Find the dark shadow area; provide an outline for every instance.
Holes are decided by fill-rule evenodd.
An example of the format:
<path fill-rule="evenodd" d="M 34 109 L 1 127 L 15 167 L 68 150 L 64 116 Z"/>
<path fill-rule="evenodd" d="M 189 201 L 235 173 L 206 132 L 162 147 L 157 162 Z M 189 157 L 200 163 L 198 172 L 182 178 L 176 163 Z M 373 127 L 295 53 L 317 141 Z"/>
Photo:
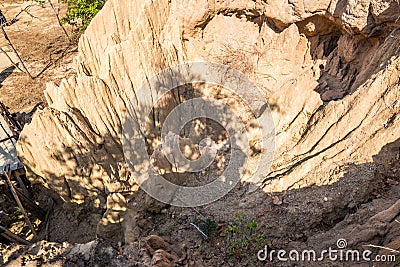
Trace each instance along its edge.
<path fill-rule="evenodd" d="M 373 161 L 365 164 L 349 164 L 339 169 L 343 176 L 340 180 L 330 185 L 319 186 L 290 190 L 286 192 L 269 194 L 260 190 L 249 192 L 250 184 L 239 184 L 226 196 L 212 204 L 194 209 L 173 207 L 166 207 L 167 213 L 150 213 L 139 206 L 135 208 L 140 212 L 140 219 L 146 222 L 140 224 L 141 236 L 155 234 L 163 237 L 174 245 L 188 242 L 194 246 L 188 249 L 188 259 L 200 261 L 209 266 L 243 265 L 250 259 L 256 258 L 258 250 L 267 245 L 269 249 L 298 249 L 312 249 L 318 252 L 329 247 L 336 248 L 336 242 L 339 237 L 347 240 L 349 249 L 366 249 L 361 245 L 370 244 L 384 246 L 390 241 L 400 237 L 400 231 L 398 236 L 389 236 L 398 225 L 395 220 L 400 218 L 400 214 L 387 213 L 388 217 L 382 216 L 381 211 L 388 210 L 400 197 L 400 138 L 383 147 L 379 153 L 373 156 Z M 127 264 L 133 260 L 140 261 L 138 252 L 146 243 L 136 243 L 128 245 L 135 250 L 127 249 L 128 244 L 122 244 L 122 250 L 118 243 L 99 238 L 91 245 L 90 254 L 60 254 L 45 262 L 54 263 L 61 259 L 63 266 L 73 266 L 78 264 L 87 266 Z M 255 236 L 264 235 L 262 242 L 256 246 L 239 246 L 241 238 L 249 237 L 248 233 L 239 232 L 232 236 L 223 234 L 229 227 L 238 223 L 238 213 L 244 213 L 243 222 L 256 221 Z M 221 228 L 207 240 L 189 225 L 199 219 L 215 221 Z M 133 198 L 135 202 L 144 200 L 145 194 L 139 193 Z M 252 260 L 250 266 L 265 266 L 265 262 Z M 14 253 L 16 258 L 23 253 L 30 254 L 24 248 Z M 329 260 L 320 262 L 321 266 L 331 266 Z M 379 213 L 380 220 L 369 220 Z M 382 251 L 371 248 L 375 256 Z M 275 259 L 271 264 L 280 264 Z M 233 248 L 236 254 L 229 253 Z M 200 246 L 202 253 L 197 252 Z M 44 263 L 40 258 L 38 263 Z M 236 248 L 231 246 L 237 244 Z"/>
<path fill-rule="evenodd" d="M 399 40 L 400 36 L 400 30 L 397 24 L 388 22 L 378 25 L 371 23 L 364 29 L 360 32 L 372 33 L 367 36 L 359 34 L 351 35 L 345 31 L 340 29 L 334 22 L 323 16 L 318 14 L 296 24 L 298 25 L 299 31 L 307 36 L 310 42 L 310 52 L 313 59 L 320 64 L 314 70 L 320 77 L 318 81 L 319 85 L 314 90 L 321 95 L 321 99 L 325 102 L 339 100 L 354 92 L 365 82 L 381 70 L 385 69 L 392 56 L 397 54 L 400 50 Z M 335 13 L 340 14 L 342 5 L 338 5 Z"/>
<path fill-rule="evenodd" d="M 258 224 L 257 233 L 265 235 L 269 250 L 289 249 L 313 249 L 317 251 L 321 251 L 330 247 L 337 250 L 336 243 L 339 238 L 345 238 L 348 243 L 348 249 L 357 249 L 361 251 L 367 249 L 364 245 L 372 244 L 379 246 L 386 246 L 390 240 L 400 239 L 400 231 L 394 232 L 398 227 L 396 220 L 400 220 L 400 213 L 378 213 L 392 207 L 400 197 L 400 139 L 384 146 L 379 153 L 373 156 L 373 161 L 365 164 L 351 164 L 340 166 L 338 171 L 344 176 L 337 181 L 330 185 L 314 186 L 298 189 L 294 189 L 281 193 L 266 193 L 259 189 L 252 193 L 246 192 L 248 185 L 242 184 L 233 190 L 222 199 L 206 207 L 202 207 L 199 212 L 223 225 L 231 225 L 237 212 L 244 212 L 248 218 L 256 220 Z M 217 237 L 215 242 L 204 240 L 201 245 L 207 248 L 205 254 L 223 257 L 229 244 L 224 244 L 218 252 L 211 249 L 212 244 L 226 242 L 226 237 Z M 251 250 L 243 249 L 240 257 L 236 258 L 236 265 L 244 264 L 248 257 L 256 257 L 258 250 Z M 376 255 L 383 251 L 379 249 L 370 248 Z M 262 262 L 258 262 L 251 266 L 264 266 Z M 327 264 L 318 266 L 331 266 L 328 261 L 323 261 Z M 270 264 L 279 264 L 278 260 Z M 184 212 L 181 208 L 177 213 Z M 400 246 L 391 248 L 397 250 Z M 374 217 L 379 219 L 370 219 Z"/>
<path fill-rule="evenodd" d="M 34 106 L 31 111 L 27 112 L 18 112 L 11 114 L 15 121 L 21 125 L 22 129 L 25 124 L 29 124 L 31 122 L 32 118 L 36 111 L 41 110 L 42 110 L 45 108 L 45 104 L 44 102 L 40 102 Z"/>
<path fill-rule="evenodd" d="M 2 82 L 4 82 L 7 77 L 8 77 L 12 74 L 16 67 L 15 66 L 11 66 L 5 69 L 6 70 L 1 71 L 0 76 L 0 89 L 2 86 Z"/>

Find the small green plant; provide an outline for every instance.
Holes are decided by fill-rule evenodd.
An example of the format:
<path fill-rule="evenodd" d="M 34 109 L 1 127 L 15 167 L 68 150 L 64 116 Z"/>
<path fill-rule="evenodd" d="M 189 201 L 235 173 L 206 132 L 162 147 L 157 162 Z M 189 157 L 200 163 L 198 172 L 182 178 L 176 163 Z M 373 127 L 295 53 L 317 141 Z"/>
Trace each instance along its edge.
<path fill-rule="evenodd" d="M 225 229 L 226 237 L 227 235 L 226 244 L 226 253 L 229 259 L 235 258 L 240 259 L 244 255 L 254 255 L 268 243 L 268 241 L 263 233 L 257 233 L 259 229 L 257 221 L 253 219 L 247 219 L 243 212 L 238 212 L 236 216 L 233 224 Z"/>
<path fill-rule="evenodd" d="M 213 220 L 209 218 L 205 219 L 206 220 L 201 220 L 196 217 L 194 217 L 193 222 L 196 225 L 198 225 L 198 228 L 208 237 L 213 237 L 219 230 L 219 225 Z"/>
<path fill-rule="evenodd" d="M 67 4 L 67 13 L 65 17 L 61 21 L 63 24 L 67 23 L 76 27 L 79 32 L 83 32 L 87 27 L 91 21 L 104 5 L 106 0 L 61 0 Z"/>
<path fill-rule="evenodd" d="M 219 228 L 218 224 L 214 221 L 208 218 L 206 220 L 199 225 L 199 228 L 209 237 L 213 235 L 217 232 L 218 232 Z"/>
<path fill-rule="evenodd" d="M 170 235 L 173 229 L 173 226 L 171 225 L 167 227 L 158 234 L 161 236 L 166 236 Z"/>
<path fill-rule="evenodd" d="M 254 220 L 252 220 L 248 222 L 245 226 L 252 232 L 256 231 L 257 229 L 257 222 Z"/>

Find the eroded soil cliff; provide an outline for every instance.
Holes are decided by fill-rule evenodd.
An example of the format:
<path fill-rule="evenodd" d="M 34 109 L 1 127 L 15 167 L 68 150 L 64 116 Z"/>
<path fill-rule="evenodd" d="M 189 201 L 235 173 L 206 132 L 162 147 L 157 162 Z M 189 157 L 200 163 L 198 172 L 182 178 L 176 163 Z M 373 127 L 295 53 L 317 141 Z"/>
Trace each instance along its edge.
<path fill-rule="evenodd" d="M 56 242 L 64 241 L 85 243 L 98 237 L 97 241 L 79 246 L 66 245 L 55 254 L 54 262 L 76 264 L 91 263 L 119 265 L 141 264 L 159 266 L 180 265 L 199 266 L 260 265 L 265 263 L 255 261 L 260 246 L 236 244 L 249 237 L 274 249 L 322 249 L 336 245 L 336 239 L 345 238 L 350 248 L 360 248 L 367 243 L 398 249 L 399 184 L 400 124 L 399 115 L 400 33 L 399 24 L 400 4 L 396 1 L 274 1 L 125 1 L 109 0 L 80 39 L 77 76 L 67 77 L 59 85 L 49 83 L 45 92 L 48 107 L 35 113 L 31 123 L 25 126 L 18 144 L 20 156 L 29 170 L 31 181 L 51 189 L 59 200 L 54 212 L 50 217 L 50 228 L 43 235 Z M 262 91 L 270 107 L 275 126 L 275 156 L 272 165 L 254 182 L 243 180 L 225 197 L 211 204 L 193 209 L 166 206 L 151 199 L 140 190 L 125 163 L 122 146 L 122 129 L 128 105 L 142 84 L 162 70 L 189 61 L 211 61 L 234 67 L 249 77 Z M 246 223 L 256 221 L 257 238 L 241 226 L 240 236 L 229 232 L 239 219 Z M 213 238 L 204 239 L 194 226 L 211 221 L 217 223 Z M 165 115 L 175 104 L 164 100 L 153 122 L 163 122 Z M 16 258 L 21 262 L 29 261 L 29 255 L 38 255 L 31 250 L 27 255 Z M 216 168 L 204 176 L 204 181 L 217 175 Z M 31 261 L 52 261 L 39 256 Z M 385 253 L 377 249 L 373 253 Z"/>

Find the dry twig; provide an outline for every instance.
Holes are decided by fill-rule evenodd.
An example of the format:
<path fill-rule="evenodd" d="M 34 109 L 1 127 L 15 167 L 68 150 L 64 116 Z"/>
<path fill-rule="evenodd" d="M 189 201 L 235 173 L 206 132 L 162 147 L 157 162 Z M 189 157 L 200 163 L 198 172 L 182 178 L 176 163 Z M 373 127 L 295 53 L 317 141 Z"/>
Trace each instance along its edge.
<path fill-rule="evenodd" d="M 27 224 L 31 230 L 34 237 L 35 239 L 37 236 L 37 234 L 31 222 L 30 221 L 28 216 L 20 200 L 16 191 L 11 182 L 10 177 L 11 170 L 10 169 L 7 173 L 5 170 L 4 175 L 12 193 L 24 217 Z"/>

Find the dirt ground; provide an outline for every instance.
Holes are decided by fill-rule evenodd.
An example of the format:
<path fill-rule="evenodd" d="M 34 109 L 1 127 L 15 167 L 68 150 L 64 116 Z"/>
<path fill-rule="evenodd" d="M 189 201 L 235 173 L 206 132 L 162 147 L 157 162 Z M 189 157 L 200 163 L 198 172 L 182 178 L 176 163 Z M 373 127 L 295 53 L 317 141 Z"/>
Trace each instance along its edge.
<path fill-rule="evenodd" d="M 32 79 L 28 76 L 17 69 L 11 64 L 4 54 L 0 54 L 0 102 L 4 102 L 11 112 L 28 112 L 37 104 L 45 101 L 43 93 L 45 89 L 46 83 L 52 81 L 58 84 L 62 78 L 72 75 L 74 71 L 73 59 L 76 52 L 76 45 L 70 45 L 65 35 L 62 30 L 58 25 L 56 18 L 48 5 L 42 7 L 30 1 L 20 2 L 9 0 L 1 1 L 0 8 L 9 22 L 18 15 L 16 22 L 9 26 L 5 26 L 6 33 L 20 55 L 30 73 L 34 76 L 38 75 L 45 67 L 51 64 L 39 77 Z M 3 35 L 0 39 L 0 45 L 10 56 L 13 60 L 18 60 L 7 43 Z M 65 11 L 65 6 L 62 7 L 61 14 Z M 18 66 L 22 69 L 22 63 Z M 67 27 L 68 31 L 72 30 Z"/>

